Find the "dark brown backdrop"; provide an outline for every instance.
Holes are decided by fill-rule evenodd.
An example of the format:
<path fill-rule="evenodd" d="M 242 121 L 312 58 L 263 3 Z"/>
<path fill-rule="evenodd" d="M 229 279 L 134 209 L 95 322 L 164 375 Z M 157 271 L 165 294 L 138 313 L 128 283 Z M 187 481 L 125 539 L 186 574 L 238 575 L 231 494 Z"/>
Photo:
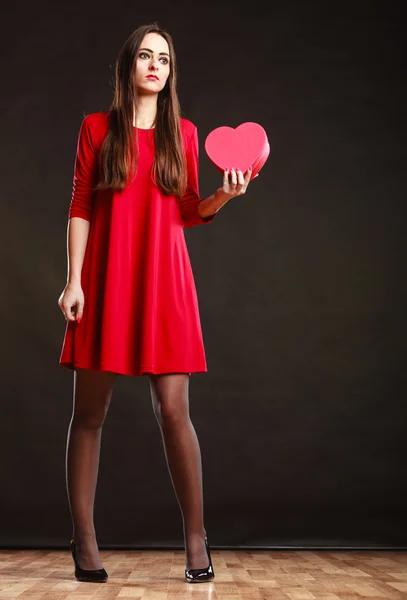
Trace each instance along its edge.
<path fill-rule="evenodd" d="M 66 323 L 56 303 L 66 281 L 66 229 L 77 135 L 83 114 L 108 109 L 116 56 L 127 35 L 140 24 L 155 20 L 173 34 L 180 65 L 179 93 L 185 116 L 199 126 L 201 196 L 210 195 L 222 182 L 204 152 L 203 140 L 214 127 L 256 120 L 266 128 L 272 148 L 268 162 L 245 196 L 229 201 L 213 225 L 185 231 L 197 286 L 209 372 L 192 376 L 190 384 L 191 415 L 201 443 L 204 472 L 205 524 L 213 546 L 396 547 L 406 546 L 405 503 L 407 296 L 405 261 L 405 105 L 404 23 L 397 3 L 373 2 L 333 3 L 276 2 L 243 4 L 171 3 L 118 2 L 29 4 L 23 9 L 16 2 L 3 17 L 1 123 L 2 208 L 1 237 L 2 379 L 0 533 L 1 546 L 67 546 L 71 529 L 65 486 L 65 443 L 72 405 L 72 373 L 57 365 Z M 183 546 L 182 521 L 166 466 L 159 429 L 153 416 L 147 378 L 118 377 L 103 436 L 95 519 L 100 546 Z"/>

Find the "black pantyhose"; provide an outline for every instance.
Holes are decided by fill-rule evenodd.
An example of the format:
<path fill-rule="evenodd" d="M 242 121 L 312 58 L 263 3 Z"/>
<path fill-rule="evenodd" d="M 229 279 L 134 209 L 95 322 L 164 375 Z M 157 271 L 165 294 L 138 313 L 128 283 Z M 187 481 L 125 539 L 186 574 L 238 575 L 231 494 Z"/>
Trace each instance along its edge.
<path fill-rule="evenodd" d="M 102 428 L 109 406 L 116 374 L 111 372 L 101 372 L 84 369 L 76 369 L 74 375 L 73 412 L 68 432 L 66 459 L 66 482 L 73 527 L 73 537 L 77 545 L 78 563 L 82 569 L 98 569 L 103 567 L 100 557 L 96 539 L 93 518 L 94 503 L 98 472 Z"/>
<path fill-rule="evenodd" d="M 154 412 L 161 432 L 167 464 L 175 493 L 179 504 L 183 520 L 185 548 L 187 557 L 186 568 L 197 569 L 207 567 L 209 563 L 205 548 L 204 538 L 207 532 L 204 527 L 201 454 L 198 438 L 189 414 L 189 373 L 167 373 L 156 375 L 150 374 L 150 386 Z"/>
<path fill-rule="evenodd" d="M 66 459 L 66 482 L 73 527 L 73 536 L 77 546 L 78 562 L 82 569 L 99 569 L 103 567 L 99 553 L 93 519 L 94 504 L 98 473 L 102 428 L 110 404 L 116 373 L 76 369 L 74 375 L 73 412 L 68 432 Z M 186 556 L 186 568 L 196 569 L 208 567 L 208 561 L 204 540 L 206 533 L 203 522 L 202 468 L 199 442 L 189 414 L 189 373 L 167 373 L 156 375 L 150 374 L 150 386 L 153 410 L 160 428 L 169 473 L 180 508 L 183 521 Z"/>

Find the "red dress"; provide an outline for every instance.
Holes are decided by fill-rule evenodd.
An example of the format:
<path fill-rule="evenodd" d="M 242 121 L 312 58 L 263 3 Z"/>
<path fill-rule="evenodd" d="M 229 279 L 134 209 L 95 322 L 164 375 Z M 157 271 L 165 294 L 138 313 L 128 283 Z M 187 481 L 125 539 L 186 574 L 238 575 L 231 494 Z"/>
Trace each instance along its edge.
<path fill-rule="evenodd" d="M 81 123 L 74 169 L 73 189 L 68 218 L 80 217 L 91 222 L 81 275 L 81 283 L 85 299 L 82 322 L 67 321 L 59 365 L 71 369 L 78 367 L 127 375 L 142 375 L 146 373 L 183 372 L 206 372 L 207 368 L 194 278 L 184 235 L 184 228 L 212 222 L 217 213 L 203 220 L 197 211 L 200 200 L 198 182 L 198 145 L 197 128 L 191 121 L 182 118 L 180 122 L 187 159 L 188 187 L 182 199 L 163 194 L 153 182 L 150 173 L 154 155 L 154 129 L 132 128 L 139 141 L 138 170 L 135 178 L 121 193 L 110 190 L 91 191 L 98 181 L 98 154 L 108 129 L 109 111 L 88 114 Z"/>

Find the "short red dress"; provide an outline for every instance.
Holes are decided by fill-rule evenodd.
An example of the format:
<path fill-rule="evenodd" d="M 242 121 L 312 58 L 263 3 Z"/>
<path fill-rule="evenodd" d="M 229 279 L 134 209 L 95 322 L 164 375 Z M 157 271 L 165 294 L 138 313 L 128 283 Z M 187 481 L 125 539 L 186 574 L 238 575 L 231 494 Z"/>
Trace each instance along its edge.
<path fill-rule="evenodd" d="M 183 229 L 212 222 L 218 214 L 202 219 L 198 212 L 200 200 L 198 181 L 198 139 L 196 126 L 189 120 L 181 118 L 180 123 L 187 160 L 188 186 L 183 198 L 163 194 L 152 181 L 151 172 L 155 149 L 154 129 L 133 128 L 134 136 L 138 135 L 138 171 L 133 181 L 122 191 L 104 190 L 92 191 L 100 174 L 98 164 L 99 152 L 108 129 L 110 111 L 90 113 L 83 119 L 79 133 L 74 169 L 73 188 L 68 217 L 80 217 L 91 222 L 81 275 L 81 283 L 85 300 L 82 322 L 67 321 L 59 364 L 69 369 L 84 368 L 127 375 L 142 375 L 146 373 L 186 372 L 207 372 L 207 367 L 195 284 Z"/>

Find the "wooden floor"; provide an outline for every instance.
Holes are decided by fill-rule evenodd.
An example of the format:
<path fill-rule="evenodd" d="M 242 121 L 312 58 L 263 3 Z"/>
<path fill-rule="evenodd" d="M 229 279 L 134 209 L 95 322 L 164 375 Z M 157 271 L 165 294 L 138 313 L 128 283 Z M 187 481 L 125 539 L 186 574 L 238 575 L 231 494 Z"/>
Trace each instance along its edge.
<path fill-rule="evenodd" d="M 0 550 L 0 599 L 6 598 L 64 600 L 89 600 L 123 598 L 165 600 L 169 599 L 180 600 L 184 598 L 216 600 L 266 599 L 281 600 L 312 600 L 368 599 L 407 600 L 407 551 L 302 551 L 298 550 L 236 551 L 211 549 L 215 579 L 206 583 L 189 584 L 184 581 L 185 550 L 165 551 L 115 551 L 101 550 L 102 563 L 109 575 L 108 582 L 100 584 L 77 582 L 74 578 L 73 562 L 68 548 L 67 551 L 14 551 Z"/>

